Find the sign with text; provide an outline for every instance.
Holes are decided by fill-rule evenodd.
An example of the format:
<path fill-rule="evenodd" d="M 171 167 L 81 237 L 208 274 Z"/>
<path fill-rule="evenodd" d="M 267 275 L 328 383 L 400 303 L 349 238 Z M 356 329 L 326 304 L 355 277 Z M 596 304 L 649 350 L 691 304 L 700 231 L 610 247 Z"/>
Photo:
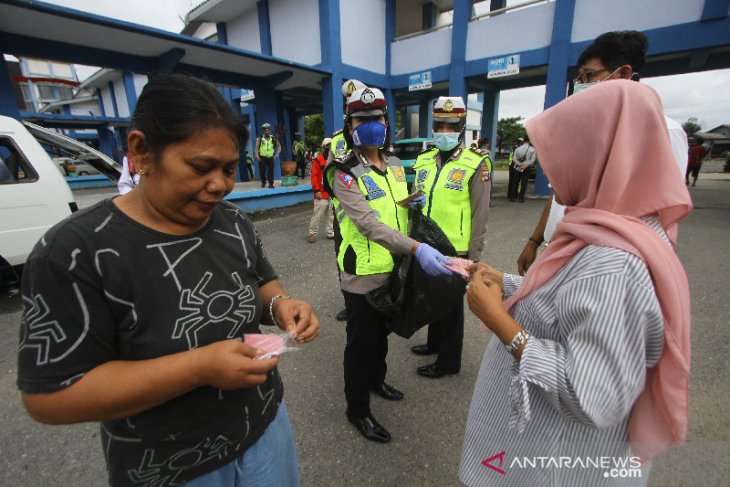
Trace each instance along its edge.
<path fill-rule="evenodd" d="M 488 71 L 487 78 L 495 78 L 519 74 L 520 55 L 510 55 L 512 56 L 501 57 L 488 60 Z"/>
<path fill-rule="evenodd" d="M 254 99 L 255 95 L 253 90 L 241 89 L 241 97 L 240 101 L 243 102 L 249 101 Z"/>
<path fill-rule="evenodd" d="M 432 75 L 431 71 L 428 71 L 420 73 L 412 74 L 409 77 L 409 91 L 415 91 L 419 90 L 428 89 L 432 87 Z"/>

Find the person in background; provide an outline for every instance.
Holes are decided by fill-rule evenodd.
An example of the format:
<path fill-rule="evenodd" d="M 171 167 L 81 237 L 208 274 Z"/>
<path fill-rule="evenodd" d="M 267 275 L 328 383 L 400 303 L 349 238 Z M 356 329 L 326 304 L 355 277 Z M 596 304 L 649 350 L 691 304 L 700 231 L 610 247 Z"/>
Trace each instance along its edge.
<path fill-rule="evenodd" d="M 343 130 L 339 130 L 334 132 L 331 138 L 331 146 L 327 162 L 330 163 L 337 157 L 341 156 L 348 152 L 349 149 L 346 142 Z M 356 79 L 352 79 L 344 82 L 341 89 L 345 105 L 346 106 L 349 98 L 356 90 L 366 88 L 365 84 Z M 336 321 L 347 321 L 347 309 L 344 308 L 336 314 Z"/>
<path fill-rule="evenodd" d="M 312 162 L 311 177 L 311 183 L 314 193 L 314 207 L 312 216 L 309 227 L 307 240 L 310 244 L 315 242 L 322 219 L 326 213 L 327 239 L 334 239 L 334 233 L 333 224 L 334 214 L 329 194 L 323 190 L 322 184 L 325 166 L 326 166 L 331 144 L 331 138 L 325 138 L 322 142 L 320 151 Z"/>
<path fill-rule="evenodd" d="M 436 146 L 420 153 L 413 166 L 415 174 L 414 189 L 423 192 L 421 213 L 434 220 L 444 233 L 459 257 L 476 261 L 480 259 L 486 237 L 492 174 L 492 166 L 490 158 L 478 149 L 462 147 L 466 122 L 466 107 L 462 97 L 438 97 L 433 110 L 433 138 Z M 418 355 L 438 354 L 435 362 L 417 368 L 417 374 L 432 379 L 460 372 L 463 343 L 464 317 L 463 297 L 459 296 L 458 302 L 448 303 L 449 308 L 448 317 L 428 324 L 427 344 L 412 346 L 411 351 Z"/>
<path fill-rule="evenodd" d="M 119 194 L 124 195 L 139 185 L 139 181 L 140 177 L 134 167 L 134 165 L 129 163 L 128 151 L 123 158 L 122 163 L 122 170 L 117 185 Z"/>
<path fill-rule="evenodd" d="M 254 152 L 259 163 L 259 170 L 261 181 L 261 187 L 265 188 L 267 179 L 269 184 L 269 188 L 273 188 L 274 168 L 274 159 L 280 153 L 281 149 L 280 143 L 277 139 L 271 132 L 269 122 L 262 124 L 262 135 L 256 139 L 255 148 Z"/>
<path fill-rule="evenodd" d="M 387 400 L 396 401 L 403 399 L 403 392 L 386 383 L 388 342 L 389 331 L 386 317 L 367 302 L 366 293 L 384 285 L 394 267 L 393 254 L 414 254 L 424 271 L 432 276 L 451 274 L 444 266 L 451 261 L 428 245 L 414 240 L 406 235 L 408 224 L 408 208 L 394 203 L 406 199 L 409 195 L 404 171 L 399 159 L 380 149 L 389 145 L 388 123 L 386 117 L 387 105 L 382 92 L 376 88 L 364 88 L 354 91 L 348 101 L 344 132 L 348 147 L 354 148 L 327 165 L 323 182 L 325 190 L 332 196 L 336 215 L 335 244 L 340 277 L 340 283 L 347 310 L 347 341 L 344 353 L 344 377 L 347 418 L 367 440 L 385 443 L 390 441 L 391 435 L 375 418 L 370 409 L 370 391 L 374 392 Z"/>
<path fill-rule="evenodd" d="M 517 138 L 517 144 L 513 144 L 510 150 L 508 157 L 508 164 L 509 172 L 508 181 L 507 196 L 510 201 L 514 202 L 513 193 L 517 194 L 517 172 L 515 168 L 514 153 L 517 148 L 523 144 L 524 140 L 523 138 Z"/>
<path fill-rule="evenodd" d="M 297 164 L 297 172 L 301 179 L 304 179 L 305 175 L 306 167 L 306 150 L 307 150 L 305 142 L 301 140 L 301 135 L 299 132 L 295 132 L 294 137 L 294 141 L 292 145 L 292 155 L 295 160 Z"/>
<path fill-rule="evenodd" d="M 578 61 L 579 71 L 578 77 L 573 82 L 573 94 L 606 81 L 629 79 L 639 81 L 639 71 L 645 63 L 645 54 L 648 47 L 648 40 L 643 33 L 636 31 L 613 31 L 602 34 L 584 50 Z M 549 242 L 557 225 L 562 219 L 564 209 L 560 205 L 555 203 L 554 198 L 549 198 L 537 224 L 517 260 L 518 275 L 524 275 L 536 258 L 538 249 L 543 242 Z M 671 143 L 674 160 L 679 168 L 680 176 L 685 174 L 687 163 L 687 136 L 682 127 L 677 121 L 665 116 L 665 121 Z"/>
<path fill-rule="evenodd" d="M 338 130 L 333 133 L 331 139 L 332 139 L 329 160 L 328 158 L 328 163 L 332 161 L 333 159 L 342 155 L 349 151 L 345 138 L 343 130 Z M 352 79 L 344 82 L 341 89 L 345 104 L 346 105 L 350 96 L 357 90 L 366 88 L 365 84 L 356 79 Z"/>
<path fill-rule="evenodd" d="M 468 417 L 458 477 L 468 486 L 499 485 L 609 487 L 618 484 L 600 468 L 514 468 L 504 465 L 504 477 L 484 468 L 485 453 L 509 451 L 510 457 L 596 458 L 609 457 L 630 463 L 640 474 L 619 480 L 621 486 L 647 486 L 652 459 L 685 440 L 688 429 L 688 389 L 690 365 L 690 286 L 671 237 L 675 226 L 693 209 L 687 188 L 667 164 L 673 156 L 658 94 L 648 86 L 628 81 L 614 81 L 575 94 L 527 122 L 526 127 L 558 202 L 566 206 L 565 218 L 547 249 L 539 256 L 525 278 L 503 273 L 481 262 L 473 267 L 467 298 L 470 309 L 494 334 L 484 354 Z"/>
<path fill-rule="evenodd" d="M 249 176 L 249 180 L 252 181 L 256 179 L 254 173 L 253 164 L 253 160 L 251 155 L 249 151 L 245 151 L 245 163 L 247 172 Z"/>
<path fill-rule="evenodd" d="M 233 479 L 245 479 L 246 484 L 299 486 L 298 463 L 276 358 L 265 358 L 243 338 L 260 332 L 260 324 L 275 325 L 300 344 L 312 341 L 319 334 L 319 322 L 309 303 L 288 296 L 264 250 L 260 236 L 245 213 L 223 199 L 233 189 L 242 146 L 248 136 L 238 114 L 212 84 L 180 74 L 152 75 L 138 98 L 128 139 L 129 157 L 141 178 L 138 188 L 124 195 L 105 200 L 72 215 L 50 229 L 34 248 L 26 264 L 22 291 L 24 304 L 18 352 L 18 386 L 29 416 L 47 425 L 100 421 L 103 451 L 112 487 L 144 483 L 158 486 L 229 487 L 240 484 Z"/>
<path fill-rule="evenodd" d="M 704 160 L 711 151 L 703 145 L 701 141 L 694 140 L 689 150 L 689 154 L 685 176 L 685 184 L 689 186 L 689 176 L 692 175 L 693 179 L 692 186 L 695 186 L 696 184 L 701 167 Z"/>
<path fill-rule="evenodd" d="M 514 167 L 515 175 L 512 186 L 510 188 L 509 199 L 512 203 L 516 198 L 519 203 L 524 203 L 529 180 L 530 168 L 535 164 L 536 156 L 536 152 L 530 143 L 529 136 L 525 135 L 522 139 L 522 143 L 514 152 L 512 162 Z"/>

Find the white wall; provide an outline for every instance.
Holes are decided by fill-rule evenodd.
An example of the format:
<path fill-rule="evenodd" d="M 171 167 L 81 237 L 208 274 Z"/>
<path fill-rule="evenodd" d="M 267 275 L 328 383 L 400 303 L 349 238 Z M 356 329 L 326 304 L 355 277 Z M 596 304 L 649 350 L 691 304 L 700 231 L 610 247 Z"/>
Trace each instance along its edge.
<path fill-rule="evenodd" d="M 367 2 L 360 0 L 340 0 L 340 25 L 342 49 L 342 62 L 351 65 L 380 74 L 385 74 L 386 70 L 385 61 L 386 44 L 385 39 L 386 17 L 386 9 L 385 0 L 372 0 Z"/>
<path fill-rule="evenodd" d="M 452 31 L 450 27 L 440 30 L 395 42 L 391 46 L 391 75 L 414 73 L 440 66 L 450 64 L 451 52 L 451 41 Z"/>
<path fill-rule="evenodd" d="M 548 46 L 551 41 L 555 2 L 549 2 L 491 17 L 487 17 L 477 21 L 470 22 L 467 37 L 466 61 L 487 58 L 540 48 Z"/>
<path fill-rule="evenodd" d="M 72 115 L 89 116 L 90 112 L 95 116 L 101 116 L 101 110 L 97 101 L 93 100 L 91 101 L 70 105 L 70 111 Z"/>
<path fill-rule="evenodd" d="M 119 117 L 129 117 L 130 115 L 126 94 L 123 82 L 121 78 L 117 80 L 113 81 L 114 93 L 116 100 L 117 109 Z"/>
<path fill-rule="evenodd" d="M 578 42 L 593 39 L 602 33 L 609 31 L 622 30 L 645 30 L 696 21 L 700 19 L 705 0 L 577 0 L 572 35 L 572 42 Z"/>
<path fill-rule="evenodd" d="M 133 76 L 133 83 L 137 97 L 138 99 L 145 85 L 147 84 L 148 78 L 146 75 L 136 74 L 136 72 Z"/>
<path fill-rule="evenodd" d="M 100 89 L 101 96 L 101 100 L 104 108 L 104 113 L 109 117 L 114 117 L 115 115 L 109 88 L 105 87 Z"/>
<path fill-rule="evenodd" d="M 226 27 L 228 45 L 239 48 L 255 52 L 261 52 L 261 48 L 258 18 L 258 12 L 256 8 L 252 8 L 240 16 L 228 21 Z"/>
<path fill-rule="evenodd" d="M 319 0 L 269 0 L 269 15 L 270 19 L 272 52 L 273 56 L 301 63 L 313 65 L 321 64 L 321 53 L 319 21 Z"/>

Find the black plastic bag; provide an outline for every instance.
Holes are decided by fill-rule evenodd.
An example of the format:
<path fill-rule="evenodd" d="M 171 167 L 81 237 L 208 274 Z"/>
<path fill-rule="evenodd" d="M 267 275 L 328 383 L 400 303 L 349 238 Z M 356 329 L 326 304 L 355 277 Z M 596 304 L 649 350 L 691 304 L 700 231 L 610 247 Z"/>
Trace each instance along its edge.
<path fill-rule="evenodd" d="M 429 323 L 446 317 L 455 302 L 462 301 L 467 282 L 457 275 L 431 277 L 425 273 L 415 257 L 409 254 L 395 256 L 395 264 L 387 284 L 366 294 L 366 299 L 369 304 L 388 318 L 388 327 L 393 333 L 408 339 L 418 330 Z M 434 221 L 419 211 L 411 211 L 412 226 L 410 236 L 417 241 L 428 244 L 446 256 L 456 256 L 456 251 L 444 233 Z"/>

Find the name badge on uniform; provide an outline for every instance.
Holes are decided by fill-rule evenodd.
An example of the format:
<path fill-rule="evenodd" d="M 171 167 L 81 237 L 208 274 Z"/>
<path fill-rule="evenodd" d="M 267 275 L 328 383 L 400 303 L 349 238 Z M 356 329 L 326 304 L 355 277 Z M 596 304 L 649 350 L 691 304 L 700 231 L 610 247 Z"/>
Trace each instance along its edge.
<path fill-rule="evenodd" d="M 456 168 L 450 171 L 447 177 L 447 181 L 444 188 L 451 189 L 462 191 L 463 187 L 464 178 L 466 173 L 464 169 Z"/>
<path fill-rule="evenodd" d="M 404 172 L 402 167 L 398 166 L 395 166 L 391 168 L 392 173 L 396 181 L 401 182 L 405 182 L 406 180 Z"/>
<path fill-rule="evenodd" d="M 386 196 L 386 192 L 380 188 L 374 180 L 369 175 L 364 175 L 361 179 L 365 187 L 368 192 L 366 199 L 370 201 L 378 198 Z"/>

